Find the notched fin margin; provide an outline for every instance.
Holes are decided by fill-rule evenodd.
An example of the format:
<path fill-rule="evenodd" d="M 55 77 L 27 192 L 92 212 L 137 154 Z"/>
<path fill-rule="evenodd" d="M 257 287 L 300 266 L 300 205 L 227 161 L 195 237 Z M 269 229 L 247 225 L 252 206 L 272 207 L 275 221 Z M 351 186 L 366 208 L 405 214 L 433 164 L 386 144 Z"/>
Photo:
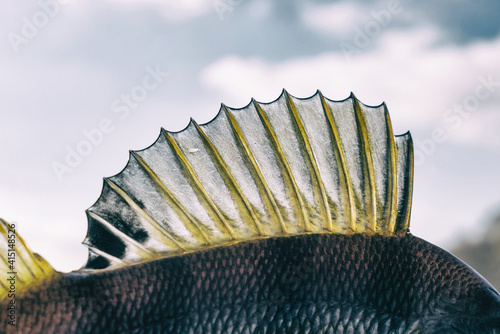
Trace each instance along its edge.
<path fill-rule="evenodd" d="M 130 162 L 121 173 L 106 180 L 100 199 L 88 210 L 89 230 L 84 243 L 89 247 L 89 261 L 84 268 L 91 269 L 113 268 L 129 264 L 252 239 L 310 233 L 321 233 L 402 235 L 409 231 L 413 175 L 413 151 L 410 133 L 394 137 L 386 104 L 374 107 L 362 104 L 353 94 L 345 100 L 335 101 L 325 98 L 320 91 L 308 98 L 298 99 L 284 90 L 279 99 L 269 103 L 258 102 L 253 99 L 246 107 L 235 109 L 222 105 L 218 115 L 212 121 L 201 125 L 192 120 L 185 130 L 174 133 L 162 129 L 157 141 L 147 149 L 131 152 Z"/>

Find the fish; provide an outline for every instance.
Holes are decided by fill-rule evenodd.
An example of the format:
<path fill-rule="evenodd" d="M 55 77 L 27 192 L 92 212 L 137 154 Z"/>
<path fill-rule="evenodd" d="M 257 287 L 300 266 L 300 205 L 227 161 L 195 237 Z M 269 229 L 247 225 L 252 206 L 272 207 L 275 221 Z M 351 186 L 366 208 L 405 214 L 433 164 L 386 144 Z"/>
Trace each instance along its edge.
<path fill-rule="evenodd" d="M 296 98 L 284 90 L 275 101 L 264 103 L 253 100 L 244 108 L 230 108 L 223 104 L 214 120 L 201 125 L 192 120 L 184 130 L 172 133 L 162 128 L 157 141 L 145 150 L 132 151 L 126 167 L 119 174 L 104 179 L 102 193 L 94 205 L 87 210 L 88 228 L 84 243 L 88 248 L 88 261 L 81 269 L 67 273 L 58 272 L 41 256 L 33 252 L 17 232 L 15 224 L 0 219 L 0 305 L 2 312 L 1 333 L 491 333 L 500 334 L 500 295 L 480 274 L 452 254 L 409 233 L 413 183 L 413 147 L 410 132 L 395 137 L 386 104 L 371 106 L 363 104 L 352 94 L 344 100 L 337 101 L 326 98 L 319 90 L 309 98 Z"/>

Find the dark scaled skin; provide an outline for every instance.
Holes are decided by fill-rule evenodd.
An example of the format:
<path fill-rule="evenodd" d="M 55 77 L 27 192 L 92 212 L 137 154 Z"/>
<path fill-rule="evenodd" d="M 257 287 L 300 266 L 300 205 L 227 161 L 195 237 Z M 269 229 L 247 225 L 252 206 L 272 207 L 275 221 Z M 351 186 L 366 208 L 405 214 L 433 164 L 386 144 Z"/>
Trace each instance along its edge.
<path fill-rule="evenodd" d="M 15 299 L 18 307 L 17 327 L 14 331 L 2 320 L 0 332 L 33 333 L 500 333 L 500 296 L 487 282 L 465 264 L 445 251 L 409 234 L 396 237 L 353 235 L 310 234 L 299 236 L 263 239 L 225 246 L 125 267 L 121 269 L 96 273 L 77 273 L 63 274 Z"/>

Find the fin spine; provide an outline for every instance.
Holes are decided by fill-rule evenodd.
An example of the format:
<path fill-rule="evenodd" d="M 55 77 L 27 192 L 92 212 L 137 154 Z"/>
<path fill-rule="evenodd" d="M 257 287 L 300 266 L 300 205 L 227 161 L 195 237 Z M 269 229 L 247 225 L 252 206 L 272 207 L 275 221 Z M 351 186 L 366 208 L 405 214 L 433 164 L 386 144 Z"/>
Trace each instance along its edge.
<path fill-rule="evenodd" d="M 217 218 L 223 226 L 230 236 L 232 240 L 237 240 L 236 235 L 233 229 L 226 220 L 211 198 L 205 190 L 201 183 L 198 179 L 194 171 L 190 165 L 187 159 L 184 155 L 182 151 L 173 138 L 170 133 L 162 129 L 162 132 L 165 137 L 181 163 L 185 169 L 192 181 L 196 192 L 200 196 L 202 196 L 204 200 L 215 214 Z"/>
<path fill-rule="evenodd" d="M 292 188 L 291 192 L 295 198 L 299 211 L 299 215 L 302 221 L 302 227 L 304 231 L 312 231 L 309 220 L 307 214 L 304 202 L 300 193 L 294 177 L 289 165 L 283 152 L 278 140 L 266 115 L 264 111 L 258 102 L 254 99 L 251 99 L 254 105 L 261 121 L 264 126 L 274 148 L 277 158 L 280 162 L 280 166 L 284 175 L 288 178 L 290 184 L 288 185 Z"/>
<path fill-rule="evenodd" d="M 386 200 L 387 206 L 385 210 L 387 217 L 387 227 L 390 233 L 394 233 L 396 230 L 397 206 L 397 154 L 391 120 L 385 102 L 383 105 L 386 123 L 388 143 L 387 158 L 388 162 L 387 181 L 387 189 Z"/>
<path fill-rule="evenodd" d="M 172 243 L 178 248 L 182 250 L 186 249 L 164 228 L 155 220 L 141 208 L 139 206 L 128 194 L 109 178 L 104 178 L 105 182 L 121 197 L 122 197 L 131 208 L 135 212 L 146 221 L 147 221 L 150 226 L 161 235 L 164 242 Z"/>
<path fill-rule="evenodd" d="M 19 259 L 22 265 L 17 267 L 26 268 L 31 278 L 35 278 L 36 276 L 32 269 L 27 264 L 23 256 L 23 253 L 26 252 L 26 245 L 16 232 L 15 231 L 16 243 L 16 248 L 21 244 L 22 251 L 16 252 L 16 260 Z M 6 227 L 8 223 L 2 220 L 0 226 L 0 232 L 5 240 L 8 241 L 8 231 L 11 229 Z M 0 256 L 3 263 L 9 268 L 9 263 L 5 252 L 0 252 Z M 22 282 L 26 281 L 21 277 L 18 279 Z M 27 272 L 23 270 L 23 275 Z"/>
<path fill-rule="evenodd" d="M 406 165 L 408 170 L 405 188 L 405 211 L 403 220 L 404 224 L 400 228 L 405 232 L 409 232 L 411 209 L 412 205 L 413 187 L 414 167 L 413 163 L 414 159 L 414 155 L 413 142 L 411 135 L 408 135 L 408 148 L 407 161 Z"/>
<path fill-rule="evenodd" d="M 217 166 L 222 170 L 221 174 L 223 175 L 223 179 L 227 179 L 230 181 L 230 185 L 235 191 L 243 203 L 249 214 L 252 218 L 255 226 L 259 235 L 263 235 L 262 223 L 261 223 L 245 195 L 243 193 L 234 177 L 229 170 L 227 166 L 220 155 L 215 147 L 201 127 L 193 120 L 192 121 L 201 138 L 204 143 L 208 148 L 215 158 Z"/>
<path fill-rule="evenodd" d="M 16 240 L 16 247 L 22 248 L 17 250 L 16 251 L 16 259 L 20 259 L 24 266 L 19 267 L 25 267 L 28 271 L 32 279 L 48 276 L 56 271 L 43 259 L 41 260 L 35 256 L 33 252 L 29 247 L 21 236 L 15 230 Z M 5 224 L 0 224 L 2 230 L 2 234 L 7 235 L 7 230 L 4 225 Z M 23 278 L 23 275 L 21 275 L 17 278 L 22 282 L 27 282 L 26 278 Z M 47 273 L 42 266 L 46 264 Z"/>
<path fill-rule="evenodd" d="M 327 228 L 329 231 L 333 231 L 333 225 L 332 221 L 325 188 L 319 170 L 316 160 L 313 152 L 304 126 L 292 98 L 288 92 L 285 89 L 284 92 L 286 98 L 287 106 L 298 128 L 300 134 L 300 138 L 307 154 L 310 166 L 312 170 L 311 173 L 311 177 L 314 178 L 319 189 L 319 195 L 321 199 L 322 204 L 322 215 L 325 219 Z"/>
<path fill-rule="evenodd" d="M 121 231 L 105 219 L 94 212 L 87 210 L 87 214 L 93 219 L 97 221 L 103 227 L 116 237 L 125 243 L 128 247 L 132 248 L 139 253 L 143 253 L 149 257 L 153 257 L 156 252 L 151 251 L 141 244 Z"/>
<path fill-rule="evenodd" d="M 98 255 L 104 258 L 116 266 L 121 266 L 128 263 L 127 261 L 124 261 L 118 258 L 103 251 L 99 250 L 99 249 L 87 244 L 85 244 L 88 249 Z"/>
<path fill-rule="evenodd" d="M 284 90 L 279 98 L 269 103 L 260 103 L 253 99 L 243 108 L 228 108 L 223 103 L 215 120 L 199 125 L 194 120 L 181 132 L 169 132 L 162 128 L 159 137 L 151 147 L 130 153 L 129 163 L 121 173 L 106 179 L 99 199 L 87 212 L 89 227 L 84 243 L 89 247 L 89 259 L 86 268 L 112 269 L 161 257 L 169 257 L 220 246 L 270 237 L 282 237 L 315 233 L 363 234 L 388 236 L 403 235 L 408 232 L 411 206 L 413 174 L 413 152 L 410 133 L 394 137 L 390 118 L 385 103 L 373 107 L 362 104 L 354 95 L 340 101 L 326 99 L 319 90 L 313 96 L 303 99 L 296 98 Z M 30 279 L 37 270 L 25 267 L 25 278 Z M 0 254 L 0 269 L 4 266 L 6 254 Z M 0 279 L 0 293 L 8 283 Z"/>
<path fill-rule="evenodd" d="M 352 232 L 356 232 L 358 229 L 356 225 L 356 213 L 355 202 L 352 184 L 350 180 L 349 172 L 343 150 L 336 124 L 333 118 L 331 109 L 327 103 L 325 98 L 321 92 L 319 92 L 320 97 L 324 113 L 328 121 L 331 132 L 332 141 L 334 145 L 334 151 L 338 165 L 340 184 L 341 200 L 344 207 L 342 211 L 346 214 L 347 225 Z"/>
<path fill-rule="evenodd" d="M 15 228 L 15 224 L 10 224 L 0 218 L 0 239 L 2 239 L 0 254 L 0 269 L 5 270 L 4 274 L 15 272 L 18 284 L 15 289 L 17 293 L 25 289 L 30 286 L 34 286 L 46 279 L 58 274 L 56 270 L 41 256 L 33 252 Z M 7 277 L 3 274 L 0 278 L 0 300 L 9 294 L 9 285 L 7 282 Z M 8 247 L 5 250 L 3 247 L 4 245 Z M 14 255 L 9 254 L 13 251 Z"/>
<path fill-rule="evenodd" d="M 357 125 L 359 130 L 358 133 L 360 139 L 361 149 L 363 154 L 361 154 L 362 164 L 362 169 L 367 181 L 365 184 L 368 184 L 364 188 L 364 198 L 366 206 L 366 217 L 368 220 L 368 229 L 375 233 L 377 225 L 377 203 L 375 175 L 368 131 L 367 130 L 365 118 L 359 102 L 356 97 L 352 93 L 354 111 Z"/>
<path fill-rule="evenodd" d="M 243 134 L 243 133 L 234 117 L 227 107 L 228 106 L 223 105 L 223 110 L 229 121 L 229 123 L 238 143 L 243 150 L 257 176 L 260 183 L 264 189 L 264 191 L 271 204 L 273 211 L 277 218 L 280 226 L 280 228 L 283 234 L 287 234 L 287 228 L 285 224 L 282 216 L 275 199 L 257 163 Z"/>
<path fill-rule="evenodd" d="M 189 212 L 177 199 L 144 160 L 137 153 L 132 151 L 131 153 L 143 170 L 147 173 L 150 178 L 160 190 L 166 201 L 173 204 L 173 208 L 180 216 L 182 215 L 189 221 L 189 225 L 185 226 L 195 235 L 198 236 L 198 232 L 202 236 L 206 243 L 211 244 L 213 243 L 209 235 L 205 232 L 203 228 L 197 221 Z"/>

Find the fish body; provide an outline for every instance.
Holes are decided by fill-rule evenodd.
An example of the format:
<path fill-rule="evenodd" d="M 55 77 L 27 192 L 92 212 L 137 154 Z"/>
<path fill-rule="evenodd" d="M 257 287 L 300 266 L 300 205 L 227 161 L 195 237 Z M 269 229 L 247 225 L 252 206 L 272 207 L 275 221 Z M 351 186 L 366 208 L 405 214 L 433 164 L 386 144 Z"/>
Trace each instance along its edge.
<path fill-rule="evenodd" d="M 342 101 L 330 101 L 318 93 L 307 99 L 297 99 L 284 91 L 278 100 L 265 104 L 254 101 L 245 108 L 233 109 L 223 106 L 215 120 L 201 126 L 193 122 L 182 132 L 172 133 L 163 130 L 155 144 L 145 150 L 132 152 L 128 165 L 121 173 L 105 180 L 101 197 L 87 212 L 89 222 L 86 243 L 90 257 L 84 268 L 67 274 L 56 272 L 43 258 L 32 252 L 15 230 L 15 226 L 0 219 L 0 234 L 6 250 L 0 253 L 0 269 L 14 276 L 0 278 L 0 305 L 7 317 L 0 325 L 1 332 L 12 333 L 438 333 L 479 333 L 500 334 L 500 294 L 470 267 L 449 253 L 409 233 L 413 170 L 412 142 L 409 134 L 394 137 L 386 106 L 370 107 L 361 104 L 354 96 Z"/>
<path fill-rule="evenodd" d="M 48 281 L 44 287 L 25 292 L 17 301 L 21 315 L 18 321 L 17 333 L 288 333 L 494 333 L 500 326 L 500 297 L 491 286 L 466 265 L 444 250 L 411 235 L 388 237 L 383 236 L 310 234 L 301 236 L 261 239 L 138 264 L 115 270 L 98 273 L 76 273 L 62 274 Z"/>

